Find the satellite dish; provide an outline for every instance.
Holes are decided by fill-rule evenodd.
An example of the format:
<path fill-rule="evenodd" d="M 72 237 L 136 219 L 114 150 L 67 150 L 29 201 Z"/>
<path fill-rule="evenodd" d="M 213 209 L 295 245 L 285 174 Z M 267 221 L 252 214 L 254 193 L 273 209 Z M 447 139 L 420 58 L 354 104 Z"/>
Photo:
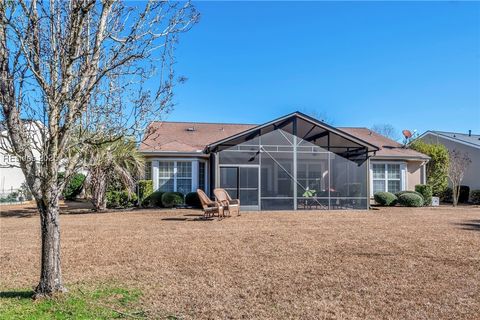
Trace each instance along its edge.
<path fill-rule="evenodd" d="M 408 130 L 403 130 L 402 133 L 406 139 L 408 139 L 412 137 L 412 133 Z"/>

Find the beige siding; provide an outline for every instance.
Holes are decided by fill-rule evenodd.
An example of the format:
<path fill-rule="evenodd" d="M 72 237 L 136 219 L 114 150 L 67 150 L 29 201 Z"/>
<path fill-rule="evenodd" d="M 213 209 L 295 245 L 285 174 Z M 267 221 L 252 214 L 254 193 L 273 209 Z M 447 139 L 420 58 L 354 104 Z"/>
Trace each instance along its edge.
<path fill-rule="evenodd" d="M 407 190 L 415 190 L 415 185 L 420 184 L 424 183 L 423 182 L 422 162 L 416 161 L 408 161 L 407 164 L 406 186 Z"/>
<path fill-rule="evenodd" d="M 480 150 L 476 148 L 470 146 L 432 135 L 433 134 L 427 134 L 420 139 L 428 143 L 437 143 L 445 145 L 450 151 L 455 149 L 468 154 L 472 162 L 466 172 L 462 184 L 469 186 L 471 190 L 476 189 L 480 189 Z"/>

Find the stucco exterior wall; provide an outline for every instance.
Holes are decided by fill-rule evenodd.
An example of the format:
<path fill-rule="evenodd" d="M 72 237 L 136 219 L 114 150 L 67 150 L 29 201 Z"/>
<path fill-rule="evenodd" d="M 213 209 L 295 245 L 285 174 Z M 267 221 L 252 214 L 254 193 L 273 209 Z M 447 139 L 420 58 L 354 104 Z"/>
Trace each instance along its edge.
<path fill-rule="evenodd" d="M 439 137 L 435 135 L 431 134 L 427 134 L 421 138 L 424 142 L 433 144 L 438 143 L 443 145 L 450 151 L 455 149 L 463 152 L 467 152 L 472 162 L 468 168 L 465 174 L 462 184 L 469 186 L 471 190 L 476 189 L 480 189 L 480 149 L 473 147 L 447 139 Z"/>
<path fill-rule="evenodd" d="M 424 180 L 423 175 L 424 175 L 422 162 L 418 161 L 408 161 L 407 164 L 406 189 L 409 190 L 415 190 L 415 185 L 424 183 Z"/>

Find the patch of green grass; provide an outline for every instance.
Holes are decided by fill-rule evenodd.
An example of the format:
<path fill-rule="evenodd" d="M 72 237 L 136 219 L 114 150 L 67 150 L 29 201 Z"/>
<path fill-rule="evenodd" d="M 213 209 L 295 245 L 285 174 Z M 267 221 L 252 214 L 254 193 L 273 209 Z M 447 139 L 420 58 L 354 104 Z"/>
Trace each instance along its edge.
<path fill-rule="evenodd" d="M 29 290 L 11 291 L 0 292 L 0 319 L 26 319 L 30 320 L 51 319 L 109 319 L 130 317 L 135 318 L 146 318 L 145 311 L 138 309 L 138 301 L 141 296 L 141 291 L 115 287 L 103 287 L 95 290 L 89 290 L 78 288 L 70 288 L 70 292 L 47 299 L 33 300 L 31 299 L 33 292 Z"/>

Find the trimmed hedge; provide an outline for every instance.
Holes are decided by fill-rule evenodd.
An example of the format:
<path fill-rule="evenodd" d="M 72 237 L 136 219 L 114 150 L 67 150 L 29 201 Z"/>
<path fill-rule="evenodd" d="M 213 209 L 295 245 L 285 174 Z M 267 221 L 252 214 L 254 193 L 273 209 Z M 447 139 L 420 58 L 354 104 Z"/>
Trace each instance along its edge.
<path fill-rule="evenodd" d="M 453 193 L 452 188 L 448 187 L 441 193 L 440 198 L 442 202 L 449 202 L 449 203 L 453 202 Z"/>
<path fill-rule="evenodd" d="M 152 193 L 147 197 L 145 198 L 142 204 L 143 206 L 158 207 L 163 207 L 163 205 L 161 199 L 163 195 L 165 192 L 160 191 L 156 191 Z"/>
<path fill-rule="evenodd" d="M 461 184 L 460 189 L 458 203 L 467 203 L 469 198 L 470 189 L 468 186 L 462 185 Z M 444 191 L 441 196 L 441 200 L 444 202 L 449 202 L 449 203 L 453 202 L 453 192 L 452 188 L 448 187 Z"/>
<path fill-rule="evenodd" d="M 420 192 L 409 190 L 405 190 L 401 191 L 394 194 L 398 197 L 397 198 L 401 196 L 403 194 L 409 193 L 410 194 L 416 194 L 416 195 L 421 197 L 423 198 L 422 194 Z"/>
<path fill-rule="evenodd" d="M 469 186 L 461 185 L 460 188 L 459 197 L 458 202 L 461 203 L 467 203 L 469 198 L 470 192 L 470 188 Z"/>
<path fill-rule="evenodd" d="M 184 201 L 185 197 L 183 193 L 179 192 L 171 192 L 177 195 L 182 198 L 182 201 Z"/>
<path fill-rule="evenodd" d="M 424 201 L 423 197 L 414 193 L 402 193 L 398 198 L 398 203 L 403 206 L 410 207 L 419 207 L 423 206 Z"/>
<path fill-rule="evenodd" d="M 378 192 L 374 194 L 374 198 L 377 203 L 383 206 L 393 206 L 395 205 L 397 201 L 397 197 L 392 193 L 388 192 Z"/>
<path fill-rule="evenodd" d="M 153 181 L 151 180 L 139 180 L 137 184 L 138 196 L 139 200 L 139 204 L 143 206 L 145 205 L 149 205 L 148 200 L 146 201 L 144 200 L 148 199 L 153 192 Z"/>
<path fill-rule="evenodd" d="M 191 192 L 185 195 L 185 204 L 189 206 L 197 208 L 201 208 L 201 203 L 198 194 L 195 192 Z"/>
<path fill-rule="evenodd" d="M 72 176 L 65 187 L 62 194 L 66 200 L 75 200 L 78 195 L 82 192 L 85 179 L 85 175 L 80 173 L 77 173 Z M 62 172 L 59 176 L 62 180 L 64 176 Z"/>
<path fill-rule="evenodd" d="M 161 199 L 162 203 L 165 208 L 171 208 L 175 206 L 180 205 L 184 203 L 183 194 L 182 194 L 178 192 L 167 192 L 162 195 Z"/>
<path fill-rule="evenodd" d="M 432 186 L 423 184 L 419 184 L 415 186 L 415 191 L 421 194 L 424 200 L 424 206 L 430 206 L 432 202 L 433 191 Z"/>
<path fill-rule="evenodd" d="M 470 196 L 471 202 L 474 204 L 480 204 L 480 189 L 476 189 L 478 190 L 472 190 Z"/>
<path fill-rule="evenodd" d="M 132 207 L 136 205 L 137 201 L 137 196 L 133 193 L 129 194 L 127 191 L 123 190 L 124 191 L 109 191 L 106 193 L 107 203 L 107 207 L 110 208 L 123 208 Z"/>

